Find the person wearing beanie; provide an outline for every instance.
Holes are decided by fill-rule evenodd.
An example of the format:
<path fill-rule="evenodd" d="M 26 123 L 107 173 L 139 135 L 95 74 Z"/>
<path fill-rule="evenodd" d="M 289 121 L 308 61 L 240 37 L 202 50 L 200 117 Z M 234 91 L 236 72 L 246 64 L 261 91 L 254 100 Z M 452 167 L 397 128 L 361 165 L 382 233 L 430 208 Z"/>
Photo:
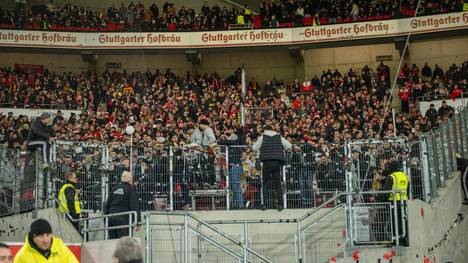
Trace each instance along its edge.
<path fill-rule="evenodd" d="M 71 251 L 60 238 L 54 237 L 52 234 L 52 228 L 49 222 L 44 219 L 37 219 L 31 223 L 29 232 L 26 238 L 25 245 L 19 250 L 14 259 L 14 263 L 29 263 L 34 262 L 38 263 L 57 262 L 78 263 L 79 261 Z"/>
<path fill-rule="evenodd" d="M 43 160 L 44 164 L 44 168 L 48 168 L 49 159 L 50 153 L 50 141 L 52 137 L 53 132 L 52 123 L 52 118 L 50 113 L 43 112 L 40 117 L 36 118 L 31 124 L 28 136 L 28 149 L 32 151 L 40 147 L 42 150 Z"/>
<path fill-rule="evenodd" d="M 133 179 L 133 175 L 128 171 L 123 171 L 121 177 L 121 183 L 112 190 L 104 208 L 104 214 L 110 214 L 133 211 L 137 211 L 137 226 L 136 230 L 139 231 L 140 230 L 141 218 L 138 198 L 135 190 L 133 187 L 134 183 Z M 124 236 L 128 236 L 129 234 L 128 223 L 129 225 L 129 215 L 121 215 L 117 216 L 113 216 L 109 218 L 109 226 L 127 226 L 120 229 L 115 229 L 109 230 L 109 239 L 117 239 Z M 136 220 L 133 217 L 132 220 Z"/>

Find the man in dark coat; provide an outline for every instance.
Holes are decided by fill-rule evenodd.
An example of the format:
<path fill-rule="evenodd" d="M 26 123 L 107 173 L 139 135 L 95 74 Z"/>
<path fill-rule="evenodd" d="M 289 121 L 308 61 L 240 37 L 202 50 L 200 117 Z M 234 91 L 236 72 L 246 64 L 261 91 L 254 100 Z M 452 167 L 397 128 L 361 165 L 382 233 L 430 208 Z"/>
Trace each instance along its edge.
<path fill-rule="evenodd" d="M 121 184 L 117 185 L 112 191 L 106 203 L 104 210 L 104 214 L 110 214 L 133 211 L 137 212 L 137 226 L 136 230 L 139 231 L 140 229 L 140 224 L 141 220 L 140 211 L 137 194 L 133 186 L 133 175 L 127 171 L 123 171 L 121 178 Z M 114 216 L 109 218 L 109 226 L 121 226 L 129 224 L 129 215 L 120 215 L 118 216 Z M 109 230 L 109 239 L 117 239 L 121 237 L 129 235 L 129 231 L 128 227 L 125 228 Z M 134 218 L 131 220 L 135 220 Z"/>

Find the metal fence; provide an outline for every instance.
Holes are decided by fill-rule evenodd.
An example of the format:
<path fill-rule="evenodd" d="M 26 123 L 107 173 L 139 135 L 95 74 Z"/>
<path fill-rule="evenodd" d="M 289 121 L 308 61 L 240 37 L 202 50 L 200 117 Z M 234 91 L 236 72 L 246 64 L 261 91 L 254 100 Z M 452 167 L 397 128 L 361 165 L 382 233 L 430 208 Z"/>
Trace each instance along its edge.
<path fill-rule="evenodd" d="M 94 144 L 82 142 L 68 142 L 60 141 L 52 145 L 52 172 L 43 172 L 40 159 L 33 154 L 2 148 L 1 171 L 2 188 L 0 194 L 2 213 L 27 210 L 23 201 L 29 198 L 43 206 L 48 206 L 63 184 L 66 172 L 76 172 L 79 182 L 80 198 L 85 211 L 100 211 L 109 191 L 119 182 L 122 170 L 131 168 L 135 175 L 141 210 L 238 209 L 261 208 L 263 203 L 268 208 L 275 208 L 276 191 L 271 181 L 263 182 L 260 163 L 255 152 L 248 146 L 221 146 L 217 149 L 162 146 L 137 146 Z M 468 112 L 465 108 L 438 128 L 423 135 L 420 140 L 408 141 L 402 139 L 351 141 L 342 146 L 328 143 L 294 145 L 293 150 L 286 153 L 286 159 L 281 176 L 281 187 L 283 194 L 283 205 L 287 208 L 315 208 L 344 190 L 363 191 L 379 189 L 379 179 L 389 159 L 397 160 L 401 169 L 410 176 L 410 197 L 428 201 L 437 194 L 437 190 L 456 168 L 455 152 L 468 154 Z M 42 187 L 36 189 L 35 182 Z M 23 205 L 14 207 L 13 203 Z"/>
<path fill-rule="evenodd" d="M 52 198 L 56 198 L 61 187 L 66 182 L 65 175 L 68 173 L 75 173 L 78 179 L 77 188 L 81 190 L 79 198 L 82 206 L 82 210 L 90 212 L 102 211 L 102 205 L 107 195 L 105 187 L 108 170 L 107 155 L 107 150 L 106 145 L 100 144 L 95 144 L 80 142 L 62 141 L 58 141 L 52 145 L 51 151 L 53 166 L 51 171 L 53 187 L 50 190 Z"/>
<path fill-rule="evenodd" d="M 41 202 L 45 195 L 45 189 L 47 188 L 46 181 L 44 177 L 44 173 L 39 172 L 39 161 L 40 155 L 36 151 L 29 154 L 18 149 L 10 149 L 0 146 L 0 216 L 5 215 L 19 213 L 32 210 L 37 207 L 42 209 L 43 202 Z"/>
<path fill-rule="evenodd" d="M 427 196 L 432 197 L 437 195 L 437 189 L 442 186 L 445 186 L 445 182 L 452 174 L 456 169 L 456 162 L 455 153 L 459 153 L 466 156 L 468 155 L 468 110 L 465 108 L 456 114 L 444 124 L 438 128 L 429 132 L 424 135 L 419 143 L 422 153 L 420 158 L 421 164 L 422 178 L 428 179 L 425 184 L 428 191 Z"/>

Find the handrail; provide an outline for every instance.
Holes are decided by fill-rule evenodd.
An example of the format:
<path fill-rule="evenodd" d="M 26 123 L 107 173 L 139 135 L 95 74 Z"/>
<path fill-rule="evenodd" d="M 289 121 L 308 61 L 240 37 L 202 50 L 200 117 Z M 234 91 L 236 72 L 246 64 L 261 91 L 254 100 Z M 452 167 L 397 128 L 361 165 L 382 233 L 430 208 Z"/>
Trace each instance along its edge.
<path fill-rule="evenodd" d="M 215 246 L 225 251 L 232 256 L 236 257 L 239 260 L 243 259 L 242 258 L 242 256 L 234 251 L 225 246 L 219 242 L 202 233 L 202 232 L 191 226 L 188 226 L 188 227 L 202 238 L 209 242 Z"/>
<path fill-rule="evenodd" d="M 146 214 L 146 218 L 147 218 L 152 215 L 163 215 L 184 216 L 186 215 L 193 219 L 197 222 L 207 227 L 211 230 L 217 233 L 226 238 L 237 245 L 241 246 L 242 244 L 243 243 L 231 237 L 218 228 L 215 227 L 201 219 L 188 212 L 164 212 L 152 211 L 148 211 Z"/>
<path fill-rule="evenodd" d="M 254 250 L 248 247 L 244 247 L 242 242 L 237 240 L 232 237 L 228 235 L 220 229 L 216 227 L 194 215 L 188 212 L 173 212 L 167 211 L 169 212 L 148 211 L 145 216 L 147 222 L 146 226 L 150 225 L 149 220 L 150 215 L 162 215 L 169 216 L 167 215 L 180 216 L 189 217 L 198 223 L 206 227 L 225 238 L 239 247 L 243 248 L 263 261 L 268 263 L 272 262 Z M 194 231 L 200 235 L 207 236 L 198 230 Z M 193 227 L 189 226 L 192 230 L 193 230 Z"/>
<path fill-rule="evenodd" d="M 89 217 L 74 219 L 69 213 L 65 211 L 64 207 L 57 198 L 54 198 L 54 202 L 60 206 L 64 210 L 60 212 L 72 222 L 85 222 L 85 225 L 83 229 L 83 234 L 94 232 L 104 231 L 118 229 L 124 229 L 128 228 L 133 230 L 138 225 L 137 218 L 137 212 L 135 211 L 120 212 L 116 213 L 99 215 L 91 217 Z M 120 216 L 121 215 L 129 215 L 129 224 L 127 225 L 111 226 L 111 227 L 107 225 L 108 218 L 116 216 Z M 86 223 L 92 220 L 96 220 L 99 219 L 104 219 L 106 222 L 105 226 L 103 227 L 89 229 Z M 83 240 L 86 242 L 88 237 L 85 235 L 86 238 Z M 107 241 L 107 231 L 105 237 Z"/>
<path fill-rule="evenodd" d="M 337 212 L 337 211 L 345 206 L 344 204 L 340 204 L 340 205 L 334 207 L 332 210 L 325 214 L 321 216 L 312 222 L 301 228 L 300 231 L 304 232 L 305 231 L 306 231 L 311 227 L 320 221 L 329 216 Z"/>

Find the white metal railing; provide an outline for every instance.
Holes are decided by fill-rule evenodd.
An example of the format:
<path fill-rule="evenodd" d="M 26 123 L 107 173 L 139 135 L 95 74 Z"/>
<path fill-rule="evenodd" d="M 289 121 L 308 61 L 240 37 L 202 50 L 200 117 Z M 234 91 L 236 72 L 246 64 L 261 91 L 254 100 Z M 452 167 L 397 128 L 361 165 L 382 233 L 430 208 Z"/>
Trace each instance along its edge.
<path fill-rule="evenodd" d="M 77 223 L 81 226 L 80 234 L 82 234 L 84 242 L 89 242 L 89 233 L 100 232 L 104 232 L 104 240 L 109 240 L 109 231 L 112 230 L 124 229 L 128 229 L 130 237 L 135 237 L 135 231 L 138 225 L 137 218 L 138 220 L 138 215 L 136 211 L 118 212 L 120 213 L 105 214 L 89 217 L 84 217 L 76 219 L 71 216 L 68 212 L 65 212 L 65 209 L 59 200 L 55 198 L 54 203 L 56 208 L 60 207 L 62 210 L 63 218 L 73 223 Z M 121 225 L 117 226 L 109 226 L 109 218 L 117 216 L 125 216 L 126 214 L 128 217 L 128 224 Z M 99 221 L 104 222 L 104 227 L 90 227 L 90 221 L 95 221 Z"/>
<path fill-rule="evenodd" d="M 211 224 L 188 212 L 148 212 L 145 214 L 146 236 L 147 241 L 146 246 L 146 257 L 148 261 L 154 262 L 158 262 L 153 256 L 153 248 L 152 243 L 153 237 L 152 230 L 152 226 L 166 226 L 170 229 L 171 227 L 180 226 L 182 230 L 180 242 L 181 254 L 181 262 L 191 262 L 191 252 L 195 249 L 190 245 L 191 233 L 195 234 L 197 238 L 200 238 L 208 242 L 216 247 L 223 252 L 235 258 L 241 262 L 252 262 L 251 257 L 255 257 L 256 261 L 254 262 L 271 262 L 270 260 L 251 248 L 247 243 L 247 239 L 239 240 L 233 237 Z M 183 218 L 183 222 L 170 222 L 169 216 Z M 158 216 L 167 217 L 167 223 L 164 223 L 159 220 L 153 221 L 153 218 Z M 244 224 L 244 234 L 248 233 L 247 224 Z M 230 245 L 240 250 L 236 251 L 229 247 Z M 206 227 L 206 232 L 201 229 Z M 222 241 L 228 242 L 226 244 L 222 242 Z M 197 257 L 201 257 L 200 253 Z M 215 237 L 211 235 L 217 235 Z"/>

